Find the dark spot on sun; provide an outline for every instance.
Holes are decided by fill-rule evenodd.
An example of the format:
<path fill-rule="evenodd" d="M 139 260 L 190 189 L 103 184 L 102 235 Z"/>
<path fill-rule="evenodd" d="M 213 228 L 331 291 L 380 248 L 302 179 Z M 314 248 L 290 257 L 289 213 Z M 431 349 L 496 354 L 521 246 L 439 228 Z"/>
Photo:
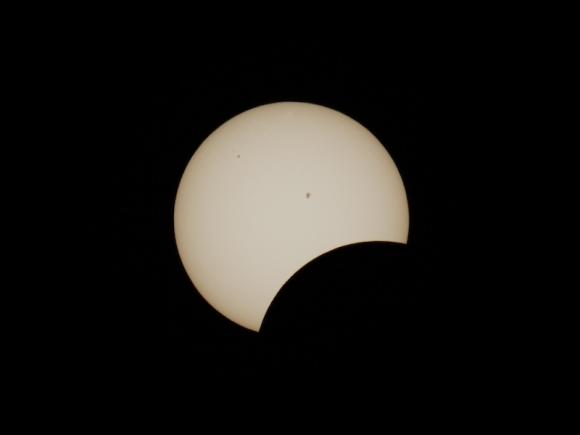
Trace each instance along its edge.
<path fill-rule="evenodd" d="M 310 194 L 311 195 L 309 191 L 307 194 L 306 192 L 306 198 L 310 198 Z"/>
<path fill-rule="evenodd" d="M 240 154 L 239 155 L 238 153 L 237 158 L 240 158 Z"/>

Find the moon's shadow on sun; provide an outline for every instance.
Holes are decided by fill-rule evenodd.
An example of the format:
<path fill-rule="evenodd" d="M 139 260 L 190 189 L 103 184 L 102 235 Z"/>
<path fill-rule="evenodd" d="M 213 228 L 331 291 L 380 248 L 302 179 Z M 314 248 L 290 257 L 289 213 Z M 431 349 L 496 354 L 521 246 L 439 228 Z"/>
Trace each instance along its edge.
<path fill-rule="evenodd" d="M 421 335 L 425 322 L 421 317 L 421 304 L 423 288 L 421 271 L 417 261 L 408 245 L 386 242 L 364 242 L 341 247 L 316 258 L 296 272 L 284 285 L 271 304 L 262 323 L 260 334 L 268 343 L 294 343 L 299 345 L 332 346 L 347 342 L 381 341 L 385 343 L 393 343 L 411 340 Z"/>

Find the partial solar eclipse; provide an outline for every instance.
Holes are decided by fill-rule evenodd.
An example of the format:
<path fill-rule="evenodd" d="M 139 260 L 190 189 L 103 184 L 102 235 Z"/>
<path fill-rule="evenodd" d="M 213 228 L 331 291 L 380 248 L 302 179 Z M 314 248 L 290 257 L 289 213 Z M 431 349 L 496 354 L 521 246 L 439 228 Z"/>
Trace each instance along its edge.
<path fill-rule="evenodd" d="M 382 144 L 362 125 L 340 112 L 314 104 L 294 102 L 282 102 L 257 107 L 237 115 L 219 127 L 200 145 L 185 169 L 177 192 L 174 214 L 175 236 L 180 257 L 186 271 L 199 293 L 219 312 L 241 326 L 258 332 L 271 302 L 289 278 L 313 259 L 339 247 L 359 242 L 380 241 L 407 243 L 409 223 L 409 210 L 404 186 L 396 165 Z"/>

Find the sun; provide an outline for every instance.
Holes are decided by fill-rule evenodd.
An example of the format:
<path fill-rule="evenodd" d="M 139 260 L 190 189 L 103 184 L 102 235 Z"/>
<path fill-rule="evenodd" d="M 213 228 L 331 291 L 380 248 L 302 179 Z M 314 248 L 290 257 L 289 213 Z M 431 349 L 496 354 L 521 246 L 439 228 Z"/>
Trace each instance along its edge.
<path fill-rule="evenodd" d="M 257 107 L 237 115 L 215 130 L 197 149 L 184 171 L 177 193 L 174 215 L 175 235 L 180 257 L 187 273 L 200 294 L 218 311 L 241 326 L 258 331 L 268 307 L 279 290 L 294 273 L 318 256 L 344 245 L 370 241 L 407 242 L 409 215 L 405 188 L 397 167 L 384 146 L 362 125 L 340 112 L 318 105 L 296 102 L 282 102 Z"/>

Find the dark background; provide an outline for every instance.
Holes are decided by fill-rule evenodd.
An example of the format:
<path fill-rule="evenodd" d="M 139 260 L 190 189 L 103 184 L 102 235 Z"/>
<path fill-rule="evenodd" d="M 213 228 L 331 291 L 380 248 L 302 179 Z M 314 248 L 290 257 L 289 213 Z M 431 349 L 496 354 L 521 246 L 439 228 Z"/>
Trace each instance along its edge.
<path fill-rule="evenodd" d="M 483 242 L 487 236 L 480 209 L 473 206 L 483 199 L 478 181 L 483 164 L 478 156 L 484 133 L 473 121 L 481 115 L 483 103 L 481 81 L 470 73 L 476 66 L 465 58 L 463 48 L 448 54 L 440 50 L 418 50 L 401 57 L 393 53 L 392 46 L 379 40 L 339 42 L 321 38 L 305 41 L 275 40 L 270 43 L 230 40 L 222 44 L 198 42 L 177 49 L 166 46 L 130 46 L 119 56 L 117 69 L 109 70 L 105 119 L 115 126 L 115 136 L 102 146 L 107 163 L 106 184 L 110 189 L 102 222 L 108 229 L 100 251 L 105 259 L 107 298 L 116 314 L 115 330 L 128 342 L 165 342 L 168 366 L 198 366 L 217 374 L 275 372 L 291 365 L 310 372 L 337 366 L 345 373 L 390 373 L 386 367 L 422 371 L 462 371 L 485 358 L 483 351 L 495 327 L 488 307 L 502 305 L 488 285 L 496 267 Z M 364 125 L 384 144 L 397 165 L 406 186 L 410 209 L 409 245 L 382 243 L 359 244 L 334 251 L 306 265 L 284 286 L 269 311 L 260 334 L 243 329 L 220 315 L 195 291 L 179 260 L 173 233 L 173 205 L 181 174 L 199 144 L 222 123 L 246 109 L 277 101 L 302 101 L 324 105 L 342 112 Z"/>

